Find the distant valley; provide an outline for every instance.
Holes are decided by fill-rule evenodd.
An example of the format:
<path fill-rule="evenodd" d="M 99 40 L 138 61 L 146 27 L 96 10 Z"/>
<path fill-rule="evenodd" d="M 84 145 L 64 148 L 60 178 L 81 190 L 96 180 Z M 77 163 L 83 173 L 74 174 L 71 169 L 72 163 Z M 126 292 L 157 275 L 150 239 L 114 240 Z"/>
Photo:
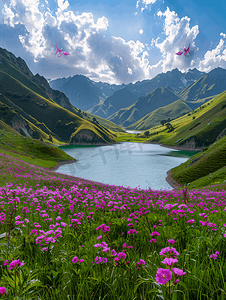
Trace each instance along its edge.
<path fill-rule="evenodd" d="M 174 119 L 183 115 L 199 107 L 204 103 L 221 93 L 226 89 L 226 70 L 221 68 L 217 68 L 207 73 L 201 72 L 196 69 L 190 69 L 187 73 L 183 73 L 176 69 L 160 74 L 149 80 L 144 80 L 140 82 L 118 85 L 113 85 L 106 83 L 92 81 L 88 78 L 82 75 L 76 75 L 72 77 L 54 80 L 49 83 L 51 87 L 65 93 L 69 98 L 71 103 L 81 109 L 112 122 L 126 129 L 144 130 L 151 127 L 159 125 L 162 120 L 170 118 Z"/>

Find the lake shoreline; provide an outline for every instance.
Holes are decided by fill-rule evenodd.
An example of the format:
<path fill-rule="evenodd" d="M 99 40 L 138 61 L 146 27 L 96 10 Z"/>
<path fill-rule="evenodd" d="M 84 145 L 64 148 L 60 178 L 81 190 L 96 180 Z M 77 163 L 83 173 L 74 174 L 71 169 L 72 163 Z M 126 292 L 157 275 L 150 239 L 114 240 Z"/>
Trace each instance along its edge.
<path fill-rule="evenodd" d="M 148 142 L 143 142 L 146 144 L 153 144 L 160 145 L 160 146 L 172 149 L 178 150 L 193 151 L 201 151 L 204 149 L 202 148 L 191 148 L 183 146 L 172 146 L 161 144 L 160 143 L 147 141 Z"/>
<path fill-rule="evenodd" d="M 167 170 L 167 175 L 166 180 L 169 185 L 173 188 L 176 189 L 184 187 L 182 186 L 184 185 L 180 184 L 172 178 L 171 173 L 172 173 L 171 168 L 168 172 Z"/>
<path fill-rule="evenodd" d="M 58 163 L 53 167 L 48 170 L 52 171 L 55 171 L 60 167 L 66 164 L 69 164 L 77 162 L 77 160 L 75 159 L 71 159 L 73 160 L 68 160 L 62 161 Z"/>

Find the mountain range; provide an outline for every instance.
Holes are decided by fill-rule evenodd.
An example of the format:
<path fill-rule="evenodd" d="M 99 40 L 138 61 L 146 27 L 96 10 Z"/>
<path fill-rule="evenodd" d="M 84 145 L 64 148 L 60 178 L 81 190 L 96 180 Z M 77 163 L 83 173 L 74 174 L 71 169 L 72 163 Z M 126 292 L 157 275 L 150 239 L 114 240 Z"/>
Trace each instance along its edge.
<path fill-rule="evenodd" d="M 122 128 L 141 130 L 146 130 L 158 125 L 165 120 L 173 120 L 194 110 L 226 89 L 226 69 L 216 68 L 207 74 L 194 69 L 184 74 L 177 69 L 156 75 L 153 79 L 129 84 L 113 85 L 107 83 L 95 82 L 82 75 L 76 75 L 72 77 L 54 80 L 49 83 L 43 76 L 32 74 L 25 62 L 20 58 L 16 58 L 13 53 L 9 52 L 5 49 L 0 48 L 0 66 L 1 120 L 7 124 L 16 128 L 20 133 L 44 140 L 60 141 L 72 143 L 109 143 L 114 141 L 114 133 L 118 131 L 124 132 Z M 76 107 L 68 97 L 61 91 L 53 89 L 51 85 L 55 87 L 61 85 L 61 89 L 67 87 L 71 95 L 77 94 L 77 104 L 81 101 L 81 97 L 86 97 L 86 106 L 99 102 L 87 111 L 82 111 L 80 107 Z"/>
<path fill-rule="evenodd" d="M 114 143 L 114 134 L 107 128 L 101 124 L 101 118 L 91 118 L 71 104 L 69 100 L 62 92 L 54 90 L 50 87 L 46 79 L 38 74 L 34 76 L 25 63 L 21 58 L 16 58 L 13 53 L 9 52 L 5 49 L 0 48 L 0 118 L 2 127 L 10 126 L 18 132 L 23 135 L 42 140 L 55 143 L 64 142 L 72 144 L 91 143 L 99 144 Z M 106 120 L 102 120 L 111 129 L 112 123 Z M 114 130 L 123 130 L 114 124 Z"/>
<path fill-rule="evenodd" d="M 82 75 L 76 75 L 72 77 L 65 78 L 61 78 L 54 80 L 50 81 L 49 84 L 53 89 L 58 90 L 62 92 L 69 98 L 71 103 L 77 107 L 83 110 L 88 110 L 93 113 L 97 108 L 94 111 L 92 108 L 103 103 L 107 98 L 113 96 L 113 94 L 122 89 L 126 87 L 133 93 L 133 97 L 135 97 L 135 102 L 138 98 L 146 95 L 155 89 L 159 87 L 159 88 L 169 86 L 176 92 L 179 92 L 186 87 L 194 83 L 198 79 L 206 73 L 201 72 L 196 69 L 190 70 L 186 73 L 182 73 L 177 69 L 164 73 L 162 73 L 149 80 L 145 80 L 134 83 L 118 85 L 106 83 L 99 82 L 95 82 L 86 77 Z M 130 103 L 126 103 L 126 99 L 124 103 L 123 102 L 124 107 L 119 107 L 122 108 L 127 107 Z M 100 109 L 100 115 L 102 110 Z"/>
<path fill-rule="evenodd" d="M 118 85 L 112 85 L 107 83 L 95 82 L 84 76 L 78 75 L 69 78 L 65 78 L 49 81 L 51 86 L 64 92 L 69 98 L 71 103 L 76 104 L 81 109 L 86 109 L 88 114 L 90 113 L 113 122 L 123 128 L 142 130 L 158 125 L 162 120 L 167 119 L 169 115 L 173 119 L 197 108 L 207 101 L 212 99 L 215 96 L 223 92 L 226 88 L 226 70 L 219 67 L 207 73 L 201 72 L 194 68 L 185 73 L 180 72 L 178 69 L 159 74 L 150 80 L 145 80 L 134 83 Z M 83 86 L 89 86 L 83 90 Z M 151 112 L 155 114 L 150 117 Z M 82 81 L 84 84 L 77 84 Z M 166 109 L 158 110 L 163 107 Z"/>

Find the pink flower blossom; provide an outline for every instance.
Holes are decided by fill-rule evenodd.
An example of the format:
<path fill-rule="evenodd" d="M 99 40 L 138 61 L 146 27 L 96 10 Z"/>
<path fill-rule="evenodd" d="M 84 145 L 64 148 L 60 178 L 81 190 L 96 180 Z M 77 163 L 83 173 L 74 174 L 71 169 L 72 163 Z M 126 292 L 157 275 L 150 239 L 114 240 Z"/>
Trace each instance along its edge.
<path fill-rule="evenodd" d="M 184 271 L 178 268 L 172 268 L 173 273 L 177 276 L 181 276 L 186 274 L 186 272 L 182 272 Z"/>
<path fill-rule="evenodd" d="M 96 256 L 98 257 L 95 258 L 95 261 L 98 265 L 101 261 L 102 263 L 102 261 L 101 257 Z"/>
<path fill-rule="evenodd" d="M 168 243 L 173 244 L 176 242 L 172 239 L 170 239 L 169 238 Z"/>
<path fill-rule="evenodd" d="M 189 220 L 185 223 L 191 224 L 189 223 L 194 223 L 196 221 L 193 219 Z"/>
<path fill-rule="evenodd" d="M 21 266 L 25 264 L 25 263 L 19 261 L 19 259 L 17 260 L 13 260 L 9 265 L 9 270 L 11 270 L 15 268 L 17 266 Z"/>
<path fill-rule="evenodd" d="M 76 255 L 72 260 L 72 263 L 77 263 L 79 259 L 78 258 Z"/>
<path fill-rule="evenodd" d="M 134 229 L 130 229 L 128 232 L 129 235 L 134 233 L 137 234 L 139 234 L 137 233 L 139 232 Z"/>
<path fill-rule="evenodd" d="M 167 282 L 171 280 L 172 276 L 172 272 L 170 270 L 166 269 L 159 268 L 156 275 L 156 281 L 157 283 L 162 285 L 167 283 Z"/>
<path fill-rule="evenodd" d="M 102 232 L 110 231 L 110 227 L 105 225 L 106 224 L 103 224 L 99 226 L 95 229 L 98 230 L 100 229 Z"/>
<path fill-rule="evenodd" d="M 4 287 L 0 287 L 0 295 L 3 295 L 5 293 L 6 294 L 7 293 L 7 289 Z"/>
<path fill-rule="evenodd" d="M 4 266 L 6 266 L 8 264 L 9 260 L 5 260 L 7 261 L 4 261 Z"/>
<path fill-rule="evenodd" d="M 171 247 L 167 247 L 162 249 L 161 250 L 159 254 L 160 255 L 166 256 L 166 254 L 170 255 L 171 257 L 171 255 L 178 256 L 179 254 L 176 250 L 175 248 Z"/>
<path fill-rule="evenodd" d="M 156 236 L 154 235 L 159 236 L 159 232 L 155 231 L 154 231 L 149 235 L 154 236 Z"/>
<path fill-rule="evenodd" d="M 140 264 L 145 265 L 145 261 L 142 259 L 141 258 L 139 262 L 136 263 L 140 265 L 142 265 Z"/>
<path fill-rule="evenodd" d="M 68 226 L 67 225 L 66 223 L 62 222 L 61 221 L 61 226 L 64 227 Z"/>
<path fill-rule="evenodd" d="M 158 241 L 156 239 L 152 239 L 151 238 L 150 243 L 156 243 Z"/>
<path fill-rule="evenodd" d="M 175 265 L 173 264 L 179 261 L 177 259 L 169 258 L 166 257 L 161 263 L 162 263 L 171 267 L 173 265 Z"/>
<path fill-rule="evenodd" d="M 111 255 L 114 256 L 118 255 L 117 254 L 117 251 L 116 253 L 115 249 L 112 249 L 111 251 Z"/>
<path fill-rule="evenodd" d="M 117 258 L 118 258 L 121 259 L 119 258 L 125 259 L 127 255 L 123 252 L 119 252 L 117 256 Z"/>

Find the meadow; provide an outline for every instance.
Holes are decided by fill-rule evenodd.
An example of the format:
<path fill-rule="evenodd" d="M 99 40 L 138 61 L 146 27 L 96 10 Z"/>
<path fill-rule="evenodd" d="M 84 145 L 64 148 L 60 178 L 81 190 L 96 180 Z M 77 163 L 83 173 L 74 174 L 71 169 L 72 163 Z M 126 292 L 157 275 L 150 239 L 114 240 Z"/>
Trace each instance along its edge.
<path fill-rule="evenodd" d="M 226 232 L 226 190 L 222 187 L 203 188 L 198 190 L 185 188 L 180 190 L 164 191 L 130 189 L 119 186 L 112 186 L 57 173 L 1 153 L 0 160 L 0 299 L 105 299 L 143 299 L 199 299 L 226 300 L 226 269 L 225 262 L 226 250 L 225 246 Z"/>

